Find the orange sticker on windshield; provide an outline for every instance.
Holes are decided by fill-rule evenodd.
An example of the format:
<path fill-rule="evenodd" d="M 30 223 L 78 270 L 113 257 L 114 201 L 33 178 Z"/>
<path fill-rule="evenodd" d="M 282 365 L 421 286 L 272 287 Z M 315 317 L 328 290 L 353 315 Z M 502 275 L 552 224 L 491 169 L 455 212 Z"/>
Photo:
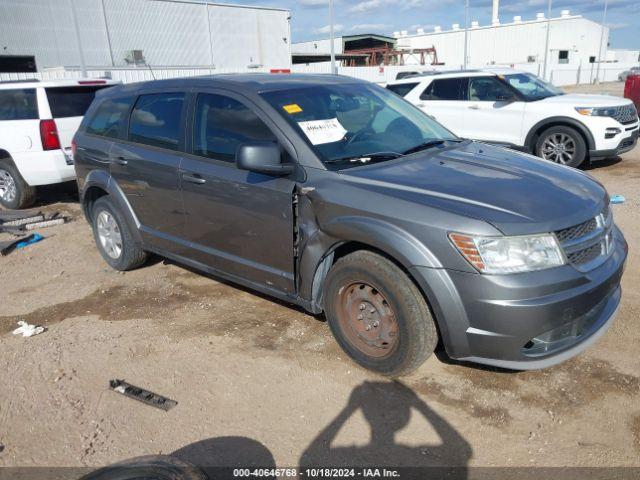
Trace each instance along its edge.
<path fill-rule="evenodd" d="M 299 113 L 303 111 L 301 107 L 297 104 L 290 104 L 288 105 L 284 105 L 283 108 L 287 113 L 292 114 Z"/>

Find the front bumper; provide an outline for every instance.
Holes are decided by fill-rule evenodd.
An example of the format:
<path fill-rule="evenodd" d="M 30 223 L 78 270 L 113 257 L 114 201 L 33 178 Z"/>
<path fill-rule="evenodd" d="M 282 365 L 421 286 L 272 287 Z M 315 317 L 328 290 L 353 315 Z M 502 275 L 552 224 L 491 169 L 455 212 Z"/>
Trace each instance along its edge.
<path fill-rule="evenodd" d="M 621 298 L 620 283 L 627 255 L 627 245 L 620 231 L 614 227 L 615 249 L 602 265 L 586 273 L 580 272 L 570 265 L 542 271 L 509 275 L 485 275 L 440 269 L 417 267 L 411 269 L 430 300 L 436 316 L 447 352 L 452 358 L 519 370 L 546 368 L 561 362 L 578 354 L 602 336 L 612 323 Z"/>
<path fill-rule="evenodd" d="M 640 126 L 637 122 L 636 124 L 623 126 L 619 125 L 616 127 L 622 130 L 622 132 L 614 138 L 605 142 L 601 142 L 599 149 L 589 151 L 589 158 L 592 160 L 598 160 L 616 157 L 634 149 L 638 141 Z"/>

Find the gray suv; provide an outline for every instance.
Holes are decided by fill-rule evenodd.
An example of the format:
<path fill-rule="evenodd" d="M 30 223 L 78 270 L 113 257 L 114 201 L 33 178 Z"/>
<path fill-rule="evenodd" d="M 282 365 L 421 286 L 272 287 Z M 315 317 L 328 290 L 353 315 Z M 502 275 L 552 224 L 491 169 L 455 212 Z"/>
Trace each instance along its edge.
<path fill-rule="evenodd" d="M 620 283 L 628 246 L 613 221 L 606 189 L 585 173 L 512 151 L 460 139 L 400 97 L 373 84 L 340 76 L 251 74 L 168 80 L 120 86 L 98 92 L 72 144 L 82 204 L 103 258 L 116 270 L 139 268 L 151 252 L 325 315 L 340 346 L 360 365 L 385 375 L 403 375 L 419 367 L 441 342 L 450 358 L 514 369 L 541 369 L 576 355 L 602 335 L 611 324 L 621 297 Z"/>

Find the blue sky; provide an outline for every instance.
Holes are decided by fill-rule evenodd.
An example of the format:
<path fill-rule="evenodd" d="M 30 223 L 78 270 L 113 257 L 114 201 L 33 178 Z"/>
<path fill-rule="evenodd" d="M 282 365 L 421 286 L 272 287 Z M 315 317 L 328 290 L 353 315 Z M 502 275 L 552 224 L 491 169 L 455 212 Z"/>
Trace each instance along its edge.
<path fill-rule="evenodd" d="M 439 24 L 445 29 L 450 27 L 452 23 L 464 24 L 464 0 L 334 0 L 335 22 L 340 34 L 371 33 L 384 33 L 389 34 L 396 30 L 414 30 L 420 26 L 428 30 Z M 292 31 L 293 41 L 299 41 L 324 38 L 328 37 L 328 0 L 241 0 L 237 1 L 221 0 L 227 3 L 250 4 L 288 8 L 292 14 Z M 611 46 L 615 48 L 640 48 L 640 0 L 609 0 L 607 23 L 612 29 L 611 36 Z M 546 12 L 548 0 L 501 0 L 500 18 L 503 23 L 510 22 L 514 15 L 521 15 L 524 20 L 534 18 L 537 12 Z M 604 0 L 553 0 L 553 15 L 558 17 L 561 10 L 568 9 L 575 14 L 579 14 L 601 23 Z M 492 0 L 470 0 L 470 20 L 478 20 L 482 26 L 491 22 Z"/>

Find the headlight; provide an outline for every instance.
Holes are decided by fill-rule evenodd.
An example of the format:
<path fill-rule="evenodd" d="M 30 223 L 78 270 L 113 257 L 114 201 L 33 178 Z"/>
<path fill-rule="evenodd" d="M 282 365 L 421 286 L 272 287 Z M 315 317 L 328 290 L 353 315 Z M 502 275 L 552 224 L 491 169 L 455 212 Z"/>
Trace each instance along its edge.
<path fill-rule="evenodd" d="M 500 237 L 470 236 L 456 233 L 452 233 L 448 235 L 453 244 L 469 263 L 482 273 L 495 274 L 501 274 L 534 271 L 565 265 L 565 258 L 554 234 L 545 234 L 522 236 Z"/>
<path fill-rule="evenodd" d="M 582 115 L 589 116 L 614 117 L 617 113 L 619 107 L 600 107 L 596 108 L 592 107 L 576 107 L 575 110 Z"/>

